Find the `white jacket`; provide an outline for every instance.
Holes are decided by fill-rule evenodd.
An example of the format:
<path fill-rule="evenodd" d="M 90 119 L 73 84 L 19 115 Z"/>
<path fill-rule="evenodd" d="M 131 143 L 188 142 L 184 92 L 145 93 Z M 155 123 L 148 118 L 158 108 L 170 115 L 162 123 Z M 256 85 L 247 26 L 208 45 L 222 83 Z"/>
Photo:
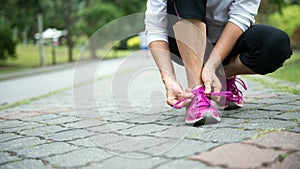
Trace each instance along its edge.
<path fill-rule="evenodd" d="M 244 31 L 246 31 L 255 21 L 255 17 L 259 8 L 260 0 L 207 0 L 206 11 L 207 37 L 214 43 L 216 43 L 222 32 L 225 26 L 228 21 L 232 22 Z M 152 41 L 161 40 L 168 42 L 167 17 L 167 0 L 147 0 L 147 6 L 145 22 L 145 30 L 147 38 L 148 44 L 152 42 Z"/>

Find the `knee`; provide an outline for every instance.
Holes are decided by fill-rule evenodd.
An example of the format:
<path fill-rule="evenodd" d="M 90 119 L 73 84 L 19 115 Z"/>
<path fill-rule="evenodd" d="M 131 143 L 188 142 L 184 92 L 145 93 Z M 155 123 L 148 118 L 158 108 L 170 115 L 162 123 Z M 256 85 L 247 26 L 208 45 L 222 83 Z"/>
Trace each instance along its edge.
<path fill-rule="evenodd" d="M 265 74 L 273 72 L 279 68 L 282 67 L 283 63 L 292 55 L 292 51 L 290 43 L 290 39 L 288 35 L 284 32 L 283 31 L 276 28 L 274 28 L 269 36 L 264 41 L 264 43 L 262 55 L 264 58 L 264 64 L 262 65 L 266 66 L 266 70 L 261 74 Z"/>
<path fill-rule="evenodd" d="M 266 43 L 267 47 L 270 51 L 269 52 L 275 56 L 276 56 L 282 60 L 289 58 L 291 49 L 290 40 L 289 36 L 283 31 L 278 29 L 275 31 L 273 31 L 273 36 L 272 34 Z"/>

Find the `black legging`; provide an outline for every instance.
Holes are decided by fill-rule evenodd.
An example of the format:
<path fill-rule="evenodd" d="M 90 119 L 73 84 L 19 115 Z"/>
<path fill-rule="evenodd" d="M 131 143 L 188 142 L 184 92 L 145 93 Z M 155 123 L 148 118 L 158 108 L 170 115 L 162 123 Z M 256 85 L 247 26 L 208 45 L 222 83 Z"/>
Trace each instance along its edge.
<path fill-rule="evenodd" d="M 231 58 L 240 54 L 240 59 L 243 64 L 254 72 L 258 74 L 265 74 L 270 73 L 281 67 L 285 60 L 289 58 L 292 54 L 292 50 L 290 44 L 290 39 L 286 33 L 274 27 L 268 25 L 258 24 L 252 26 L 240 36 L 234 48 L 231 53 L 227 56 L 223 62 L 224 65 L 228 64 Z M 176 4 L 178 8 L 175 11 L 174 5 L 172 0 L 169 0 L 167 10 L 168 14 L 175 15 L 179 14 L 180 18 L 185 19 L 198 19 L 205 23 L 205 12 L 191 12 L 197 10 L 201 11 L 205 10 L 206 1 L 197 0 L 193 0 L 185 1 L 184 5 L 179 5 L 182 1 L 180 0 L 176 0 Z M 173 25 L 179 20 L 178 16 L 174 17 L 168 17 L 169 21 L 169 43 L 170 51 L 174 60 L 179 57 L 181 57 L 178 49 L 176 41 L 174 38 Z M 187 10 L 187 8 L 191 8 L 192 6 L 192 10 Z M 187 2 L 190 2 L 190 5 L 187 5 Z"/>

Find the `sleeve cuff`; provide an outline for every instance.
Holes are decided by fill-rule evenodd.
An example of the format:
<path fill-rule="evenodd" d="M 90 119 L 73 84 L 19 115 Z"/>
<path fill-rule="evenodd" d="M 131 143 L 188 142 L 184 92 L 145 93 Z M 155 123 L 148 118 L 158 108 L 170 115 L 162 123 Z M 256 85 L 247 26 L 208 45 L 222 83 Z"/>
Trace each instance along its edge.
<path fill-rule="evenodd" d="M 229 20 L 227 20 L 235 24 L 236 25 L 244 32 L 254 23 L 254 19 L 251 19 L 247 17 L 249 16 L 244 16 L 240 14 L 238 15 L 231 15 Z"/>
<path fill-rule="evenodd" d="M 164 35 L 163 36 L 161 35 L 149 35 L 148 37 L 147 35 L 147 40 L 148 46 L 151 42 L 156 41 L 164 41 L 168 43 L 168 37 Z"/>

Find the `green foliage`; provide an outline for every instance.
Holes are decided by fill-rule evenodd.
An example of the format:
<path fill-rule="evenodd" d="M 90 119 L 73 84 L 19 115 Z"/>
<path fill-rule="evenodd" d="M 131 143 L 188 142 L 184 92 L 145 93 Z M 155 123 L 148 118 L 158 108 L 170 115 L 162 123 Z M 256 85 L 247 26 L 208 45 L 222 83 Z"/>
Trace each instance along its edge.
<path fill-rule="evenodd" d="M 298 0 L 286 0 L 291 4 L 300 4 L 300 1 Z"/>
<path fill-rule="evenodd" d="M 116 6 L 109 3 L 101 3 L 99 4 L 95 4 L 89 7 L 85 8 L 80 18 L 81 19 L 79 24 L 78 25 L 82 32 L 83 31 L 86 35 L 90 36 L 94 33 L 100 28 L 104 26 L 106 24 L 122 16 L 123 14 Z"/>
<path fill-rule="evenodd" d="M 13 40 L 12 36 L 12 32 L 9 26 L 4 21 L 0 21 L 0 38 L 1 36 L 0 45 L 0 60 L 4 61 L 5 60 L 10 57 L 12 58 L 16 58 L 16 44 Z"/>
<path fill-rule="evenodd" d="M 38 32 L 37 23 L 37 14 L 41 13 L 43 17 L 44 29 L 48 28 L 67 29 L 70 35 L 70 36 L 84 34 L 89 36 L 101 27 L 111 21 L 125 15 L 145 11 L 146 1 L 136 0 L 62 0 L 11 0 L 2 0 L 0 7 L 0 18 L 8 24 L 10 28 L 17 30 L 15 36 L 20 43 L 23 39 L 25 44 L 26 41 L 34 42 L 34 34 Z M 68 38 L 68 45 L 72 46 L 73 45 L 70 38 Z"/>
<path fill-rule="evenodd" d="M 144 12 L 146 9 L 146 0 L 103 0 L 103 2 L 108 3 L 114 4 L 116 6 L 121 10 L 124 15 L 126 15 L 134 13 Z"/>
<path fill-rule="evenodd" d="M 262 1 L 261 1 L 258 13 L 258 17 L 257 15 L 256 20 L 259 23 L 266 23 L 269 15 L 275 12 L 277 12 L 281 13 L 283 6 L 287 5 L 285 0 L 264 0 Z"/>
<path fill-rule="evenodd" d="M 289 59 L 284 63 L 283 67 L 280 68 L 274 72 L 267 75 L 268 76 L 279 79 L 292 82 L 298 84 L 300 84 L 300 78 L 299 74 L 300 70 L 300 55 L 298 52 L 294 52 L 295 54 Z M 287 85 L 283 84 L 282 83 L 281 81 L 277 82 L 270 81 L 250 76 L 244 76 L 244 78 L 257 82 L 258 82 L 265 86 L 273 88 L 278 91 L 281 91 L 299 95 L 300 94 L 300 90 L 293 87 L 295 86 L 291 85 Z M 289 120 L 294 121 L 294 118 Z"/>
<path fill-rule="evenodd" d="M 280 13 L 281 11 L 283 6 L 286 4 L 285 0 L 272 0 L 277 6 L 277 7 L 279 11 Z"/>
<path fill-rule="evenodd" d="M 296 29 L 296 28 L 300 27 L 300 6 L 298 5 L 292 5 L 290 6 L 284 7 L 282 10 L 282 14 L 278 13 L 278 12 L 273 14 L 269 16 L 268 23 L 269 23 L 274 26 L 279 28 L 286 32 L 289 36 L 293 36 L 292 35 Z"/>

